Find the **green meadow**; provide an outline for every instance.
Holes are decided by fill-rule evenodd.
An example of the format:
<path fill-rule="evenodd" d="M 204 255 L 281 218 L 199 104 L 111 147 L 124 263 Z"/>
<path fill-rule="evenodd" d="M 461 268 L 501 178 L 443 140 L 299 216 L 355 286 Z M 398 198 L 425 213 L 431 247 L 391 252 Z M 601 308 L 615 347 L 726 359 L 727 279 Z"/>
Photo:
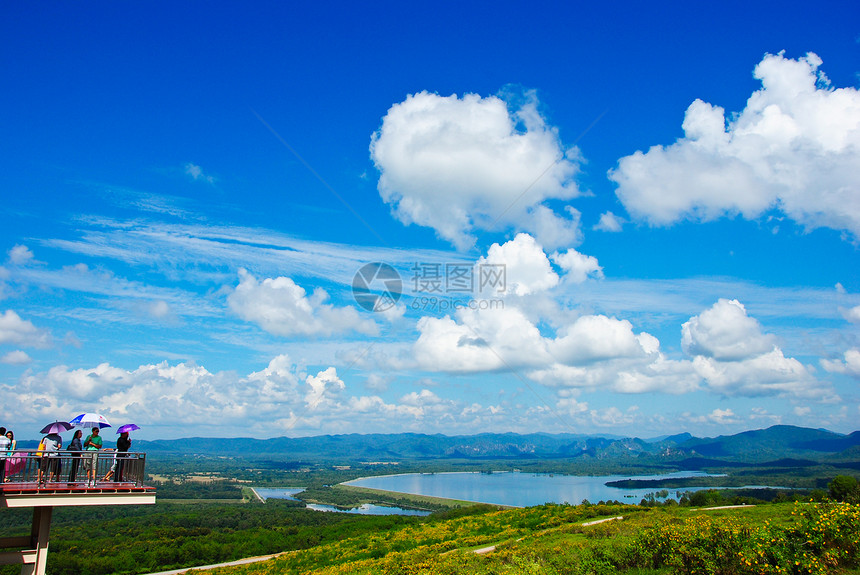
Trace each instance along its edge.
<path fill-rule="evenodd" d="M 479 507 L 446 517 L 440 517 L 291 552 L 273 559 L 249 565 L 214 569 L 211 575 L 334 574 L 534 574 L 720 574 L 799 574 L 860 573 L 860 505 L 825 503 L 781 503 L 722 508 L 645 507 L 618 505 L 547 505 L 522 509 L 496 510 Z"/>

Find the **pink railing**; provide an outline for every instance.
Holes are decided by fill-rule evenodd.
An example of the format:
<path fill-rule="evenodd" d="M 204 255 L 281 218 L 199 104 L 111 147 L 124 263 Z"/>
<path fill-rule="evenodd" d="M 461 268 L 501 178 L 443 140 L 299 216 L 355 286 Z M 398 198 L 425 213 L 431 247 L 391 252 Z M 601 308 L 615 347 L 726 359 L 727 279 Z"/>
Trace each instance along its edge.
<path fill-rule="evenodd" d="M 144 480 L 145 454 L 134 452 L 123 453 L 111 451 L 62 451 L 50 452 L 31 450 L 17 450 L 8 452 L 0 452 L 0 476 L 4 476 L 4 485 L 16 484 L 61 485 L 72 487 L 105 484 L 128 484 L 138 487 L 142 486 Z"/>

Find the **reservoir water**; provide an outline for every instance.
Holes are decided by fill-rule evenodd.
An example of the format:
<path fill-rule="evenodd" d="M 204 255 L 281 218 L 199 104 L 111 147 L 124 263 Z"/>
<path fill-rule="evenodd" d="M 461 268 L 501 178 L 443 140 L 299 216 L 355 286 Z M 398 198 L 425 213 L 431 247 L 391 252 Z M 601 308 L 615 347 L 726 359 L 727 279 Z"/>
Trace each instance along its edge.
<path fill-rule="evenodd" d="M 702 477 L 709 475 L 701 472 L 680 472 L 658 475 L 638 476 L 624 475 L 602 476 L 582 476 L 512 472 L 481 473 L 477 472 L 455 472 L 451 473 L 420 473 L 367 477 L 345 482 L 348 485 L 404 493 L 519 507 L 539 505 L 546 503 L 563 503 L 578 504 L 586 499 L 591 502 L 615 500 L 624 503 L 638 503 L 649 493 L 654 493 L 662 489 L 658 487 L 629 489 L 607 486 L 607 482 L 625 479 L 660 479 Z M 677 492 L 695 491 L 709 487 L 667 488 L 672 498 Z"/>
<path fill-rule="evenodd" d="M 264 500 L 271 498 L 274 499 L 299 500 L 293 496 L 305 490 L 302 486 L 298 488 L 253 488 L 257 495 Z"/>
<path fill-rule="evenodd" d="M 383 506 L 372 504 L 364 504 L 357 507 L 346 509 L 328 505 L 316 504 L 307 503 L 306 507 L 315 511 L 334 512 L 367 515 L 396 515 L 425 516 L 431 513 L 428 511 L 418 510 L 389 506 Z M 290 487 L 285 488 L 253 488 L 257 495 L 264 500 L 270 499 L 282 499 L 286 500 L 299 501 L 299 499 L 294 496 L 304 491 L 303 487 L 296 488 Z"/>
<path fill-rule="evenodd" d="M 364 504 L 354 508 L 348 509 L 343 509 L 328 505 L 314 504 L 309 503 L 305 506 L 309 509 L 318 511 L 335 512 L 366 515 L 396 515 L 419 516 L 425 516 L 430 515 L 430 511 L 410 509 L 405 509 L 398 507 L 383 506 L 372 504 Z"/>

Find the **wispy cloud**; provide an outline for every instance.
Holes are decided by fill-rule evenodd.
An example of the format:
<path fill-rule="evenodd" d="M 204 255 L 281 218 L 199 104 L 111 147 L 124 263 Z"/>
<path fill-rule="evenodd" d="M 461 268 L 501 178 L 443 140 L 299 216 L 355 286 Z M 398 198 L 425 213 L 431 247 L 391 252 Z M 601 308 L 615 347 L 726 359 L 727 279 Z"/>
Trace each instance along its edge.
<path fill-rule="evenodd" d="M 190 176 L 193 180 L 205 182 L 209 184 L 213 184 L 216 182 L 216 178 L 205 173 L 201 167 L 192 163 L 185 163 L 184 170 L 185 174 Z"/>

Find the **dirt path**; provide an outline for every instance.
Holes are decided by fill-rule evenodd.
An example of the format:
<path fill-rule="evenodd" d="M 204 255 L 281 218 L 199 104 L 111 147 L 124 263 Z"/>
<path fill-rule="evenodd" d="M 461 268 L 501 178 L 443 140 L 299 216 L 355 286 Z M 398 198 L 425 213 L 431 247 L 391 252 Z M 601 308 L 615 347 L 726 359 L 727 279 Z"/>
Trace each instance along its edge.
<path fill-rule="evenodd" d="M 622 520 L 623 516 L 618 516 L 614 517 L 606 518 L 583 523 L 581 525 L 582 527 L 595 525 L 609 521 Z"/>
<path fill-rule="evenodd" d="M 624 516 L 618 516 L 614 517 L 606 518 L 595 520 L 581 524 L 582 527 L 597 525 L 606 522 L 618 520 L 622 520 Z M 493 545 L 473 550 L 473 553 L 481 555 L 493 552 L 496 550 L 496 545 Z M 523 539 L 519 539 L 516 541 L 520 541 Z"/>
<path fill-rule="evenodd" d="M 147 574 L 150 575 L 181 575 L 189 572 L 190 571 L 201 571 L 210 570 L 216 568 L 234 566 L 244 565 L 257 562 L 264 561 L 278 557 L 284 554 L 284 552 L 270 555 L 247 558 L 224 563 L 193 567 L 188 567 L 179 569 Z"/>
<path fill-rule="evenodd" d="M 729 509 L 753 507 L 756 505 L 750 504 L 742 504 L 740 505 L 732 505 L 711 507 L 691 509 L 690 512 L 697 511 L 708 511 L 724 509 Z"/>
<path fill-rule="evenodd" d="M 224 563 L 202 566 L 185 568 L 148 574 L 149 575 L 181 575 L 193 570 L 203 571 L 221 567 L 236 566 L 248 564 L 267 560 L 278 557 L 284 554 L 283 552 L 277 554 L 248 558 Z M 615 517 L 606 518 L 590 521 L 580 525 L 584 527 L 591 526 L 611 521 L 622 520 L 624 516 L 617 516 Z M 490 553 L 496 551 L 496 545 L 492 545 L 482 548 L 476 549 L 472 552 L 479 555 Z M 728 506 L 722 508 L 740 507 L 744 506 Z M 710 508 L 714 510 L 719 508 Z"/>

